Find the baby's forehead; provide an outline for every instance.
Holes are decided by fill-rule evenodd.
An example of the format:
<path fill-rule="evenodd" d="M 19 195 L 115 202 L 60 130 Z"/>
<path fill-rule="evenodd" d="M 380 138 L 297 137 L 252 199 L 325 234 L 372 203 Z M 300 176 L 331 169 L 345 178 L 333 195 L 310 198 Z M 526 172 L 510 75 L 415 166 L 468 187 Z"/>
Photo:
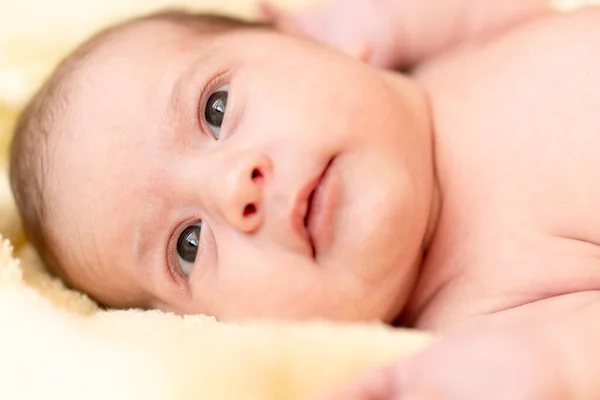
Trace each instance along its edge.
<path fill-rule="evenodd" d="M 155 55 L 170 50 L 175 50 L 175 48 L 185 43 L 200 38 L 192 31 L 182 26 L 173 23 L 162 21 L 148 20 L 129 25 L 108 33 L 105 37 L 100 39 L 95 49 L 91 51 L 88 60 L 90 65 L 107 60 L 113 60 L 117 61 L 121 58 L 132 58 L 146 55 L 149 52 Z"/>
<path fill-rule="evenodd" d="M 180 44 L 187 41 L 206 40 L 234 32 L 241 33 L 245 30 L 268 27 L 266 25 L 207 14 L 196 14 L 172 12 L 173 13 L 164 13 L 132 21 L 110 29 L 98 35 L 100 37 L 105 36 L 99 40 L 98 53 L 109 51 L 121 50 L 134 46 L 138 52 L 146 46 L 150 46 L 156 49 L 156 46 L 170 42 Z"/>
<path fill-rule="evenodd" d="M 81 66 L 74 73 L 73 89 L 70 94 L 68 112 L 61 115 L 67 124 L 63 138 L 57 142 L 57 153 L 61 154 L 60 169 L 68 169 L 71 183 L 93 181 L 104 182 L 103 175 L 108 170 L 106 164 L 119 159 L 133 159 L 129 151 L 148 143 L 148 132 L 156 130 L 166 131 L 177 122 L 171 112 L 176 99 L 187 99 L 193 97 L 185 88 L 193 88 L 195 84 L 189 84 L 198 75 L 208 75 L 220 57 L 216 54 L 226 54 L 212 44 L 211 35 L 220 37 L 221 33 L 237 30 L 242 35 L 244 30 L 226 28 L 197 32 L 185 25 L 153 19 L 137 22 L 109 32 L 97 42 Z M 85 176 L 78 176 L 79 169 L 69 167 L 86 163 L 97 165 L 96 169 L 86 167 Z M 168 147 L 172 136 L 162 134 L 155 146 Z M 202 56 L 205 51 L 210 57 Z M 145 165 L 142 159 L 138 165 Z"/>
<path fill-rule="evenodd" d="M 110 33 L 85 55 L 66 83 L 69 87 L 68 109 L 60 115 L 64 123 L 62 138 L 55 143 L 57 150 L 65 160 L 77 159 L 76 165 L 83 162 L 82 158 L 92 161 L 97 153 L 114 154 L 117 149 L 135 147 L 133 141 L 144 139 L 141 135 L 131 134 L 146 128 L 145 124 L 160 121 L 161 111 L 166 107 L 174 78 L 187 64 L 186 52 L 182 50 L 187 42 L 194 39 L 192 32 L 172 24 L 156 21 L 144 21 Z M 73 169 L 69 168 L 69 176 L 74 175 Z M 108 160 L 99 157 L 100 164 Z"/>
<path fill-rule="evenodd" d="M 175 65 L 180 64 L 193 55 L 198 56 L 207 49 L 194 33 L 175 25 L 158 21 L 147 21 L 111 33 L 79 60 L 78 65 L 67 79 L 71 94 L 70 107 L 73 115 L 93 115 L 99 112 L 86 101 L 91 97 L 96 98 L 96 103 L 102 100 L 108 101 L 117 100 L 113 96 L 123 96 L 125 91 L 141 91 L 156 85 Z M 94 122 L 86 118 L 85 124 Z"/>
<path fill-rule="evenodd" d="M 169 56 L 168 52 L 176 52 L 192 48 L 196 54 L 210 47 L 200 45 L 204 43 L 209 44 L 214 40 L 235 33 L 237 40 L 241 36 L 259 31 L 268 32 L 272 34 L 277 32 L 271 25 L 259 22 L 252 22 L 213 14 L 191 13 L 179 11 L 165 11 L 146 16 L 111 27 L 99 33 L 74 53 L 73 57 L 78 58 L 78 51 L 86 55 L 87 66 L 93 66 L 111 60 L 123 61 L 127 59 L 132 60 L 146 58 L 145 62 L 151 62 L 152 58 Z"/>

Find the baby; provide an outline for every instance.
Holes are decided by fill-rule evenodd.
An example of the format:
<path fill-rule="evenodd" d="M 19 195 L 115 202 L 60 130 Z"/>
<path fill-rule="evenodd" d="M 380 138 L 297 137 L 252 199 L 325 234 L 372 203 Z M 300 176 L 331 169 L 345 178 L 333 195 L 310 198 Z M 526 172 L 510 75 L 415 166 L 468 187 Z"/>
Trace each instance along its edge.
<path fill-rule="evenodd" d="M 600 351 L 600 212 L 600 89 L 600 9 L 593 7 L 569 14 L 554 13 L 547 4 L 534 0 L 510 0 L 492 3 L 475 0 L 339 0 L 310 14 L 286 15 L 268 5 L 263 11 L 279 29 L 215 16 L 168 12 L 129 21 L 100 33 L 66 58 L 23 113 L 12 144 L 11 181 L 27 233 L 51 270 L 107 306 L 156 308 L 179 313 L 207 313 L 225 321 L 257 317 L 285 319 L 324 318 L 351 321 L 377 320 L 450 334 L 437 345 L 415 357 L 373 373 L 348 388 L 339 398 L 484 399 L 551 399 L 600 397 L 600 384 L 595 367 Z M 410 68 L 409 76 L 373 68 Z M 346 50 L 364 63 L 306 36 Z"/>

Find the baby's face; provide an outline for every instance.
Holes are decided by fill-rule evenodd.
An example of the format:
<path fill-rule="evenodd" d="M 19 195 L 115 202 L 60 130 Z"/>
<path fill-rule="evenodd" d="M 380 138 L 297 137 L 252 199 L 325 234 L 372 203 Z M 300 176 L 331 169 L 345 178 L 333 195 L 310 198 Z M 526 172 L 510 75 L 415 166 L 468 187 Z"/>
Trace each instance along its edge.
<path fill-rule="evenodd" d="M 178 27 L 159 22 L 148 22 L 131 29 L 95 53 L 78 71 L 68 114 L 67 133 L 60 135 L 54 150 L 57 190 L 55 223 L 60 257 L 71 282 L 107 305 L 153 307 L 180 313 L 205 313 L 226 321 L 258 317 L 293 319 L 316 317 L 347 320 L 392 319 L 400 312 L 413 284 L 431 201 L 431 166 L 426 127 L 411 107 L 420 100 L 409 81 L 388 77 L 347 57 L 307 41 L 265 31 L 243 31 L 202 39 Z"/>

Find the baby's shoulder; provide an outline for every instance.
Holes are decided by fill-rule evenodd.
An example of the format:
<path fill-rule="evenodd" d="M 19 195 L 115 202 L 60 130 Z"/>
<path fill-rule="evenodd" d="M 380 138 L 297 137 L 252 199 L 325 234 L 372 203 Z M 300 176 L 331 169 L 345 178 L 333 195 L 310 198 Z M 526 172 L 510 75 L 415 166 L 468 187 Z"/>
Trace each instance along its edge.
<path fill-rule="evenodd" d="M 569 12 L 557 12 L 539 20 L 534 23 L 539 25 L 538 29 L 549 31 L 545 34 L 558 33 L 572 35 L 578 35 L 583 38 L 594 36 L 597 38 L 600 33 L 600 4 L 586 6 Z"/>
<path fill-rule="evenodd" d="M 461 82 L 461 78 L 476 79 L 490 79 L 489 75 L 495 76 L 502 70 L 501 76 L 509 72 L 523 76 L 534 68 L 539 72 L 575 72 L 581 65 L 600 64 L 600 5 L 583 8 L 570 12 L 559 12 L 546 15 L 479 42 L 469 42 L 432 59 L 415 69 L 415 78 L 425 82 L 432 81 L 436 83 L 447 80 L 455 85 Z M 539 75 L 527 76 L 530 81 Z"/>
<path fill-rule="evenodd" d="M 490 44 L 492 49 L 496 46 L 500 47 L 507 46 L 514 46 L 518 43 L 518 50 L 534 51 L 534 55 L 540 52 L 551 52 L 555 54 L 565 52 L 582 52 L 587 55 L 589 50 L 597 50 L 600 45 L 600 5 L 591 5 L 568 12 L 554 12 L 542 16 L 486 39 L 483 43 L 474 43 L 473 48 L 481 47 L 486 49 Z"/>
<path fill-rule="evenodd" d="M 421 280 L 441 281 L 445 277 L 460 277 L 452 290 L 449 282 L 444 290 L 448 301 L 456 301 L 467 313 L 490 312 L 540 300 L 539 294 L 550 297 L 563 293 L 574 293 L 600 289 L 600 134 L 600 7 L 592 7 L 575 12 L 545 17 L 514 29 L 484 44 L 469 45 L 430 64 L 417 72 L 417 79 L 428 89 L 436 137 L 436 163 L 443 201 L 442 220 L 424 269 L 432 272 Z M 465 286 L 462 279 L 466 276 L 484 277 L 477 283 Z M 477 298 L 494 299 L 477 309 Z M 413 302 L 429 302 L 424 297 Z M 514 304 L 515 293 L 521 298 Z"/>
<path fill-rule="evenodd" d="M 574 119 L 587 121 L 587 131 L 596 130 L 600 121 L 598 110 L 600 102 L 600 5 L 568 13 L 551 14 L 522 25 L 481 43 L 468 43 L 417 68 L 412 76 L 428 90 L 437 127 L 447 127 L 451 131 L 461 131 L 461 137 L 468 134 L 460 124 L 472 126 L 474 118 L 487 125 L 497 119 L 497 111 L 502 109 L 505 116 L 499 129 L 499 137 L 506 138 L 507 132 L 517 132 L 517 127 L 530 126 L 525 135 L 533 140 L 536 135 L 530 127 L 548 125 L 555 126 Z M 538 135 L 546 135 L 546 129 L 539 129 Z M 483 129 L 481 125 L 473 129 Z"/>
<path fill-rule="evenodd" d="M 545 15 L 516 27 L 511 31 L 506 34 L 514 33 L 519 34 L 523 33 L 532 34 L 541 37 L 553 37 L 558 40 L 570 40 L 574 37 L 578 36 L 582 39 L 600 36 L 600 5 L 589 5 L 569 12 L 556 12 Z M 577 43 L 571 43 L 572 46 Z"/>
<path fill-rule="evenodd" d="M 562 57 L 573 62 L 581 61 L 581 56 L 587 60 L 591 57 L 600 61 L 600 4 L 583 8 L 570 12 L 559 12 L 540 18 L 506 33 L 505 37 L 499 37 L 499 42 L 505 41 L 509 44 L 520 43 L 519 49 L 529 51 L 538 56 L 547 54 L 557 61 Z"/>

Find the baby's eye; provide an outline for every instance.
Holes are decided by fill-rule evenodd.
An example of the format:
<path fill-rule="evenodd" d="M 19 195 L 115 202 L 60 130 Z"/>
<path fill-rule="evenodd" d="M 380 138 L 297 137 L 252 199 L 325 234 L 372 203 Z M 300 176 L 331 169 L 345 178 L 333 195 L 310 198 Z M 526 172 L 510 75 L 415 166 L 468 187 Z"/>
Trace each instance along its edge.
<path fill-rule="evenodd" d="M 214 138 L 217 140 L 220 138 L 220 129 L 225 115 L 228 96 L 228 86 L 226 85 L 220 88 L 210 96 L 207 102 L 205 111 L 204 112 L 205 118 L 210 128 Z"/>
<path fill-rule="evenodd" d="M 200 243 L 200 240 L 202 221 L 186 228 L 178 238 L 176 248 L 178 265 L 182 273 L 187 277 L 191 274 L 192 269 L 196 259 Z"/>

